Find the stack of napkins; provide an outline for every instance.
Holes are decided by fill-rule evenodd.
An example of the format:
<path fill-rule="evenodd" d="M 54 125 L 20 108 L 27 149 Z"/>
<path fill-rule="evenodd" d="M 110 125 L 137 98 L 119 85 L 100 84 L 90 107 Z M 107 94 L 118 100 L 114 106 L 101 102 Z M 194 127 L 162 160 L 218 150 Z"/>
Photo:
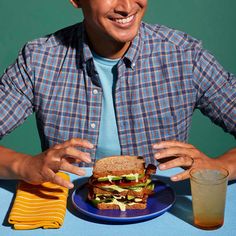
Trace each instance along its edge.
<path fill-rule="evenodd" d="M 49 182 L 44 183 L 40 185 L 32 185 L 21 181 L 18 186 L 14 203 L 12 208 L 8 219 L 9 223 L 13 224 L 14 229 L 19 229 L 23 230 L 28 229 L 33 229 L 41 227 L 45 229 L 52 228 L 60 228 L 63 224 L 66 211 L 66 206 L 68 194 L 68 189 Z M 59 172 L 58 175 L 67 180 L 69 180 L 69 176 L 65 173 Z"/>

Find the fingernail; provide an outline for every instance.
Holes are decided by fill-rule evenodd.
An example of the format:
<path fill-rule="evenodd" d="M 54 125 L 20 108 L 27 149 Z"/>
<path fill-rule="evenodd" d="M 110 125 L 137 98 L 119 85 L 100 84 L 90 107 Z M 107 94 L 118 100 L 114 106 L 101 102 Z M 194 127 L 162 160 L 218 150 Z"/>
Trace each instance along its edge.
<path fill-rule="evenodd" d="M 89 144 L 88 142 L 89 148 L 94 148 L 94 145 L 93 144 L 89 142 Z"/>
<path fill-rule="evenodd" d="M 68 185 L 69 190 L 70 188 L 71 190 L 74 186 L 74 184 L 70 183 Z"/>
<path fill-rule="evenodd" d="M 174 176 L 170 178 L 172 179 L 171 180 L 175 181 L 178 180 L 178 177 Z"/>
<path fill-rule="evenodd" d="M 166 165 L 162 164 L 160 166 L 159 164 L 159 169 L 162 170 L 164 170 L 166 167 Z"/>
<path fill-rule="evenodd" d="M 154 149 L 159 147 L 155 144 L 153 146 Z"/>
<path fill-rule="evenodd" d="M 85 157 L 85 161 L 90 163 L 91 161 L 90 153 L 84 153 Z"/>
<path fill-rule="evenodd" d="M 86 162 L 91 163 L 91 159 L 90 158 L 86 158 Z"/>
<path fill-rule="evenodd" d="M 87 173 L 83 170 L 81 169 L 80 170 L 79 169 L 77 173 L 79 174 L 77 175 L 85 175 Z"/>
<path fill-rule="evenodd" d="M 91 162 L 91 158 L 89 157 L 85 157 L 85 162 L 90 163 Z"/>
<path fill-rule="evenodd" d="M 160 153 L 157 153 L 153 156 L 156 158 L 158 158 L 160 155 Z"/>

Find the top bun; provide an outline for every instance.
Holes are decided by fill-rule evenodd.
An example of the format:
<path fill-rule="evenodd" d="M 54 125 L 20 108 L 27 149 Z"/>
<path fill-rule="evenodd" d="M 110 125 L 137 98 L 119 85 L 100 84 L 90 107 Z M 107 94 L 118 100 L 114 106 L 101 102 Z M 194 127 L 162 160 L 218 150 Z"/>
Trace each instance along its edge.
<path fill-rule="evenodd" d="M 103 158 L 96 161 L 94 167 L 93 172 L 93 176 L 96 178 L 109 176 L 108 175 L 116 176 L 132 174 L 141 174 L 144 172 L 145 168 L 145 163 L 143 157 L 139 156 L 128 156 L 122 155 L 124 156 L 112 156 Z"/>

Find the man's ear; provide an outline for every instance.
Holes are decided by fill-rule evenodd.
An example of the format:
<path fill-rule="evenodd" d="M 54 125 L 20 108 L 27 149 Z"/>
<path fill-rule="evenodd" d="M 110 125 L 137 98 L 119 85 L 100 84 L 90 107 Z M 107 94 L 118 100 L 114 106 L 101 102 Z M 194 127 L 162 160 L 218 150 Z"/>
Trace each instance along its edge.
<path fill-rule="evenodd" d="M 79 0 L 70 0 L 71 4 L 76 8 L 80 8 L 81 7 L 79 2 L 81 1 Z"/>

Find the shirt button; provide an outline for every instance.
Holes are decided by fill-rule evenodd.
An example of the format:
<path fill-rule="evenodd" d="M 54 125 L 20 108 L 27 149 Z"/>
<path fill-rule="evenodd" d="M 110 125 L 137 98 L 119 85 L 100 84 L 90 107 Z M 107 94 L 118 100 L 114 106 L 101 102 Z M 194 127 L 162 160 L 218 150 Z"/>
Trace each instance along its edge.
<path fill-rule="evenodd" d="M 97 95 L 98 94 L 98 90 L 96 89 L 94 89 L 93 92 L 94 95 Z"/>
<path fill-rule="evenodd" d="M 132 63 L 132 67 L 135 67 L 137 65 L 134 63 Z"/>
<path fill-rule="evenodd" d="M 94 129 L 96 126 L 96 124 L 95 123 L 91 123 L 90 126 L 90 127 Z"/>

